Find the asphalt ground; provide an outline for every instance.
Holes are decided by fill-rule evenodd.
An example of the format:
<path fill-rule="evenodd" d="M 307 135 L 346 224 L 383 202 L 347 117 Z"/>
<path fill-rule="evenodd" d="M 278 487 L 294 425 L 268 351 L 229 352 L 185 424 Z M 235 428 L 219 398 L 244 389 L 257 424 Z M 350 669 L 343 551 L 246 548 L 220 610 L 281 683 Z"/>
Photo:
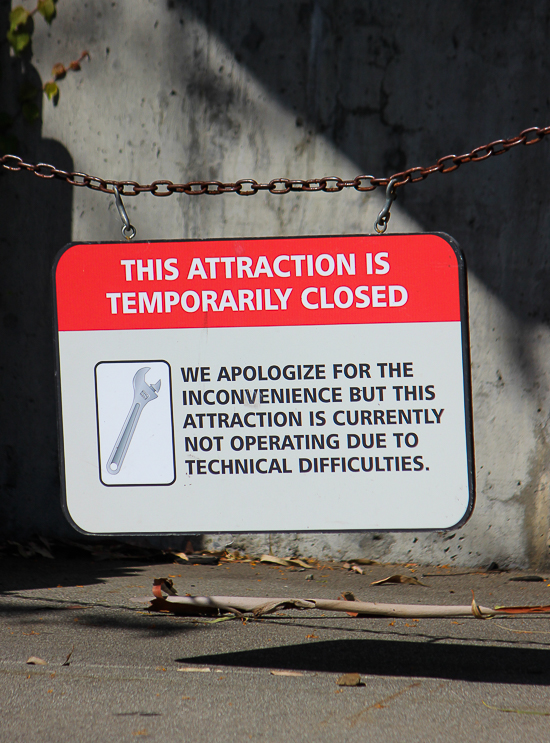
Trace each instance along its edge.
<path fill-rule="evenodd" d="M 135 603 L 135 598 L 150 596 L 153 578 L 171 576 L 179 594 L 337 598 L 344 591 L 351 591 L 358 599 L 397 603 L 470 604 L 472 589 L 480 605 L 550 604 L 550 581 L 521 582 L 510 579 L 528 574 L 470 572 L 438 568 L 379 565 L 364 568 L 363 576 L 333 563 L 304 570 L 253 563 L 232 563 L 215 566 L 170 564 L 143 565 L 140 561 L 0 558 L 0 741 L 133 741 L 138 737 L 154 741 L 423 741 L 546 741 L 550 739 L 550 618 L 537 617 L 482 620 L 355 618 L 343 614 L 287 611 L 258 620 L 223 620 L 181 617 L 147 612 L 147 601 Z M 397 573 L 413 575 L 427 585 L 369 586 L 372 581 Z M 344 673 L 360 673 L 362 686 L 342 687 L 336 683 Z M 30 655 L 46 661 L 46 665 L 27 665 Z M 294 675 L 274 675 L 273 671 L 287 671 Z"/>

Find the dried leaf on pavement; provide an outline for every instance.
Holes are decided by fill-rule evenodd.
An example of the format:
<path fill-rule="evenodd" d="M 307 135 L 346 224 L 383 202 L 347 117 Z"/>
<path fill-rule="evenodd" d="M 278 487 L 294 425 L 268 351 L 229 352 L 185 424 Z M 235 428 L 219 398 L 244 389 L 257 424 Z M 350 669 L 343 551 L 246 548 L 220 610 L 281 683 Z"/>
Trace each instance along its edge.
<path fill-rule="evenodd" d="M 346 570 L 352 570 L 356 573 L 363 575 L 363 571 L 355 561 L 351 562 L 346 562 L 341 566 Z M 364 561 L 363 564 L 365 564 Z"/>
<path fill-rule="evenodd" d="M 50 559 L 54 559 L 54 557 L 50 550 L 47 546 L 37 544 L 36 542 L 29 542 L 28 546 L 37 554 L 43 557 Z"/>
<path fill-rule="evenodd" d="M 297 565 L 304 568 L 308 568 L 312 567 L 309 564 L 302 560 L 297 558 L 289 558 L 287 561 L 293 565 Z"/>
<path fill-rule="evenodd" d="M 300 677 L 304 675 L 302 672 L 286 670 L 272 670 L 270 675 L 281 676 L 296 677 Z"/>
<path fill-rule="evenodd" d="M 184 562 L 188 562 L 190 560 L 185 552 L 173 552 L 172 554 L 180 560 Z"/>
<path fill-rule="evenodd" d="M 74 644 L 73 646 L 62 665 L 63 666 L 69 666 L 70 664 L 70 659 L 74 651 L 75 647 Z"/>
<path fill-rule="evenodd" d="M 364 685 L 362 683 L 360 674 L 356 673 L 348 673 L 341 676 L 337 681 L 337 685 L 342 686 L 347 686 L 351 687 Z"/>
<path fill-rule="evenodd" d="M 356 598 L 352 591 L 344 591 L 341 596 L 341 598 L 345 601 L 356 601 Z M 357 612 L 346 612 L 349 617 L 355 618 L 359 616 Z"/>
<path fill-rule="evenodd" d="M 274 555 L 263 554 L 260 559 L 260 562 L 265 563 L 275 564 L 286 567 L 289 567 L 291 564 L 289 560 L 272 556 Z M 305 566 L 308 567 L 310 566 Z"/>
<path fill-rule="evenodd" d="M 550 612 L 550 605 L 542 605 L 538 606 L 496 606 L 495 611 L 508 614 L 529 614 L 546 613 Z"/>
<path fill-rule="evenodd" d="M 380 565 L 380 563 L 374 560 L 369 559 L 365 558 L 356 558 L 352 559 L 347 560 L 350 564 L 365 565 Z"/>
<path fill-rule="evenodd" d="M 30 656 L 26 662 L 26 663 L 32 665 L 47 665 L 47 661 L 44 660 L 35 656 Z"/>
<path fill-rule="evenodd" d="M 412 576 L 407 576 L 399 574 L 395 574 L 383 579 L 375 581 L 370 584 L 372 586 L 376 585 L 397 584 L 404 584 L 425 586 L 426 584 L 421 583 L 418 579 Z"/>
<path fill-rule="evenodd" d="M 350 601 L 356 601 L 356 598 L 352 591 L 344 591 L 341 596 L 343 600 Z"/>
<path fill-rule="evenodd" d="M 170 595 L 177 595 L 177 591 L 175 589 L 173 585 L 173 581 L 168 578 L 155 578 L 153 584 L 153 592 L 154 596 L 158 598 L 162 598 L 162 589 L 166 593 Z"/>

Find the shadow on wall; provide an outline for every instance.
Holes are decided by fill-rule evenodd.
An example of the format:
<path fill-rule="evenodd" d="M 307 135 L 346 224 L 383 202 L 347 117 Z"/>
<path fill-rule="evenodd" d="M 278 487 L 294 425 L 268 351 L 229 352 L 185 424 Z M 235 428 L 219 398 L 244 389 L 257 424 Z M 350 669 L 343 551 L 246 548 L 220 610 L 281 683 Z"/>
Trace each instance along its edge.
<path fill-rule="evenodd" d="M 547 64 L 550 6 L 543 0 L 521 5 L 508 0 L 433 4 L 430 0 L 379 2 L 372 0 L 307 0 L 303 2 L 208 0 L 166 0 L 166 6 L 174 15 L 174 29 L 189 12 L 201 20 L 287 109 L 294 112 L 306 146 L 316 133 L 332 141 L 361 170 L 384 176 L 409 166 L 430 163 L 451 152 L 460 153 L 491 140 L 514 135 L 527 126 L 548 124 L 550 68 Z M 2 324 L 0 454 L 0 536 L 16 533 L 20 540 L 35 532 L 75 536 L 62 515 L 59 503 L 50 269 L 55 255 L 71 238 L 72 192 L 66 184 L 22 174 L 0 175 L 1 230 L 0 320 Z M 550 323 L 548 230 L 550 191 L 547 167 L 549 141 L 483 163 L 465 166 L 451 175 L 433 175 L 424 182 L 399 189 L 398 203 L 430 231 L 446 231 L 459 241 L 476 276 L 526 324 Z M 0 109 L 15 112 L 18 86 L 25 67 L 29 76 L 38 76 L 27 63 L 10 58 L 5 38 L 11 1 L 0 0 L 0 67 L 3 72 Z M 33 162 L 51 162 L 64 169 L 74 168 L 69 153 L 55 141 L 42 139 L 39 126 L 21 125 L 18 135 L 24 145 L 19 154 Z M 189 99 L 207 100 L 213 117 L 223 104 L 222 71 L 216 77 L 199 71 L 185 92 Z M 526 339 L 520 337 L 515 350 L 526 375 L 532 382 L 536 374 Z"/>
<path fill-rule="evenodd" d="M 53 342 L 51 268 L 56 253 L 71 239 L 72 195 L 70 187 L 59 181 L 42 179 L 23 173 L 5 173 L 0 173 L 0 252 L 2 264 L 0 275 L 1 378 L 0 419 L 0 537 L 23 539 L 34 532 L 74 535 L 62 513 L 60 504 L 55 389 L 55 359 Z M 24 79 L 40 89 L 42 83 L 36 71 L 27 59 L 10 58 L 5 36 L 11 2 L 0 3 L 0 69 L 2 73 L 2 86 L 0 90 L 0 109 L 15 118 L 13 132 L 19 141 L 17 154 L 27 161 L 53 163 L 59 168 L 73 170 L 73 162 L 67 150 L 56 141 L 42 138 L 40 120 L 30 125 L 21 116 L 18 96 Z"/>
<path fill-rule="evenodd" d="M 509 0 L 433 4 L 430 0 L 379 2 L 375 0 L 307 0 L 291 3 L 244 0 L 237 5 L 231 0 L 166 0 L 176 19 L 190 13 L 202 21 L 281 104 L 296 114 L 296 126 L 303 129 L 306 142 L 317 133 L 327 138 L 357 165 L 357 172 L 386 176 L 410 166 L 429 165 L 448 153 L 460 154 L 490 141 L 515 135 L 526 127 L 548 125 L 550 77 L 547 42 L 550 24 L 550 7 L 542 0 L 522 5 Z M 550 227 L 549 211 L 550 183 L 547 174 L 549 141 L 533 147 L 519 147 L 505 157 L 465 166 L 451 175 L 434 174 L 424 182 L 400 188 L 397 202 L 429 231 L 445 231 L 457 239 L 465 251 L 470 269 L 524 322 L 550 322 L 550 258 L 546 236 Z M 213 116 L 225 99 L 222 69 L 218 76 L 200 74 L 188 87 L 187 96 L 206 99 Z M 300 173 L 279 173 L 283 176 L 300 177 Z"/>

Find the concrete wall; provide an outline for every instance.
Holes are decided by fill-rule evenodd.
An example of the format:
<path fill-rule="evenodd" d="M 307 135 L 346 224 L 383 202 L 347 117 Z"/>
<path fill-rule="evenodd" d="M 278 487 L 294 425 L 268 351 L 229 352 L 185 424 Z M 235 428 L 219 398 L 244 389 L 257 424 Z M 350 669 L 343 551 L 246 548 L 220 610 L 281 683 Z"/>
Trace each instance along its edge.
<path fill-rule="evenodd" d="M 529 126 L 549 124 L 550 67 L 548 63 L 549 5 L 543 0 L 522 4 L 504 0 L 433 3 L 428 0 L 264 2 L 219 0 L 65 0 L 50 30 L 37 16 L 32 60 L 9 60 L 6 43 L 0 45 L 3 76 L 0 108 L 15 108 L 14 96 L 23 66 L 46 81 L 55 62 L 67 62 L 89 49 L 91 62 L 62 81 L 59 106 L 43 103 L 42 126 L 22 128 L 23 156 L 112 178 L 149 182 L 155 179 L 311 177 L 332 174 L 348 177 L 364 172 L 384 175 L 516 133 Z M 469 265 L 477 498 L 474 514 L 464 528 L 447 534 L 209 535 L 204 543 L 283 553 L 477 565 L 548 565 L 550 447 L 548 439 L 550 349 L 548 141 L 400 189 L 389 231 L 445 231 L 459 240 Z M 20 174 L 0 177 L 1 314 L 3 318 L 1 368 L 0 528 L 4 536 L 23 539 L 32 534 L 73 535 L 60 512 L 58 493 L 49 267 L 55 253 L 68 241 L 119 239 L 121 227 L 111 197 Z M 154 198 L 147 194 L 125 201 L 140 239 L 159 238 L 369 233 L 383 194 L 332 194 Z M 0 0 L 0 29 L 6 25 L 10 2 Z"/>

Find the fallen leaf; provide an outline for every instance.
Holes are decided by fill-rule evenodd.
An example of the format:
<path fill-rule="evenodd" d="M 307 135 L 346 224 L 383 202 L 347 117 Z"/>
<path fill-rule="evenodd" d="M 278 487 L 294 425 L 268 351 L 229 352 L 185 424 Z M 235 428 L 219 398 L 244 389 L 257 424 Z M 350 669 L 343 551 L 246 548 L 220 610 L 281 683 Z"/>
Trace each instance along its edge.
<path fill-rule="evenodd" d="M 62 665 L 63 666 L 69 666 L 70 664 L 70 659 L 74 651 L 75 647 L 74 644 L 73 646 Z"/>
<path fill-rule="evenodd" d="M 316 635 L 312 633 L 313 634 L 310 634 L 306 635 L 306 639 L 319 639 L 319 636 Z"/>
<path fill-rule="evenodd" d="M 188 556 L 187 562 L 192 565 L 219 565 L 219 558 L 215 556 L 209 555 L 202 555 L 192 555 Z"/>
<path fill-rule="evenodd" d="M 544 613 L 550 613 L 550 605 L 540 605 L 538 606 L 496 606 L 495 609 L 500 612 L 504 612 L 510 614 L 521 614 Z"/>
<path fill-rule="evenodd" d="M 271 675 L 279 676 L 300 677 L 304 675 L 303 673 L 295 671 L 275 670 L 271 670 Z"/>
<path fill-rule="evenodd" d="M 514 582 L 543 582 L 546 580 L 544 577 L 537 575 L 528 575 L 526 576 L 517 576 L 509 578 L 509 581 Z"/>
<path fill-rule="evenodd" d="M 310 568 L 309 564 L 301 560 L 296 558 L 293 558 L 288 560 L 288 562 L 294 565 L 297 565 L 303 568 Z"/>
<path fill-rule="evenodd" d="M 550 711 L 542 711 L 521 709 L 509 708 L 505 708 L 493 706 L 486 703 L 482 700 L 482 704 L 488 708 L 493 710 L 507 713 L 526 714 L 536 715 L 543 716 L 550 716 Z"/>
<path fill-rule="evenodd" d="M 342 593 L 342 599 L 346 601 L 356 601 L 356 597 L 353 593 L 349 591 L 346 591 Z M 347 615 L 353 618 L 355 618 L 359 616 L 358 612 L 346 612 Z"/>
<path fill-rule="evenodd" d="M 348 562 L 352 564 L 363 565 L 379 565 L 380 563 L 370 559 L 364 558 L 353 558 L 355 559 L 350 559 Z"/>
<path fill-rule="evenodd" d="M 16 546 L 19 553 L 23 558 L 28 558 L 33 557 L 35 553 L 34 552 L 33 550 L 18 543 L 14 542 L 10 542 L 10 544 L 12 544 Z"/>
<path fill-rule="evenodd" d="M 360 674 L 356 673 L 350 673 L 342 675 L 336 682 L 339 686 L 347 686 L 351 687 L 364 685 L 361 680 Z"/>
<path fill-rule="evenodd" d="M 54 559 L 53 555 L 47 547 L 39 545 L 34 542 L 29 542 L 29 547 L 35 551 L 39 555 L 46 558 L 50 559 Z"/>
<path fill-rule="evenodd" d="M 264 554 L 260 557 L 260 562 L 264 563 L 275 564 L 286 567 L 290 566 L 291 562 L 288 560 L 276 557 L 272 555 Z M 308 567 L 310 566 L 305 566 Z"/>
<path fill-rule="evenodd" d="M 351 570 L 358 573 L 362 575 L 363 574 L 363 570 L 357 565 L 353 564 L 351 567 Z"/>
<path fill-rule="evenodd" d="M 399 574 L 395 574 L 381 580 L 375 581 L 370 584 L 372 586 L 376 585 L 397 584 L 404 584 L 426 586 L 422 583 L 416 578 L 411 576 L 407 576 Z"/>
<path fill-rule="evenodd" d="M 26 662 L 26 663 L 32 665 L 47 665 L 47 661 L 44 660 L 40 658 L 34 656 L 30 656 Z"/>
<path fill-rule="evenodd" d="M 344 591 L 341 596 L 343 600 L 350 601 L 355 601 L 356 599 L 355 595 L 350 591 Z"/>
<path fill-rule="evenodd" d="M 162 598 L 162 591 L 170 595 L 178 595 L 174 588 L 172 580 L 168 578 L 155 578 L 153 584 L 153 592 L 154 596 L 158 598 Z"/>
<path fill-rule="evenodd" d="M 193 672 L 202 673 L 211 672 L 211 669 L 207 667 L 208 668 L 191 668 L 186 667 L 176 669 L 180 672 L 184 672 L 195 673 Z"/>

